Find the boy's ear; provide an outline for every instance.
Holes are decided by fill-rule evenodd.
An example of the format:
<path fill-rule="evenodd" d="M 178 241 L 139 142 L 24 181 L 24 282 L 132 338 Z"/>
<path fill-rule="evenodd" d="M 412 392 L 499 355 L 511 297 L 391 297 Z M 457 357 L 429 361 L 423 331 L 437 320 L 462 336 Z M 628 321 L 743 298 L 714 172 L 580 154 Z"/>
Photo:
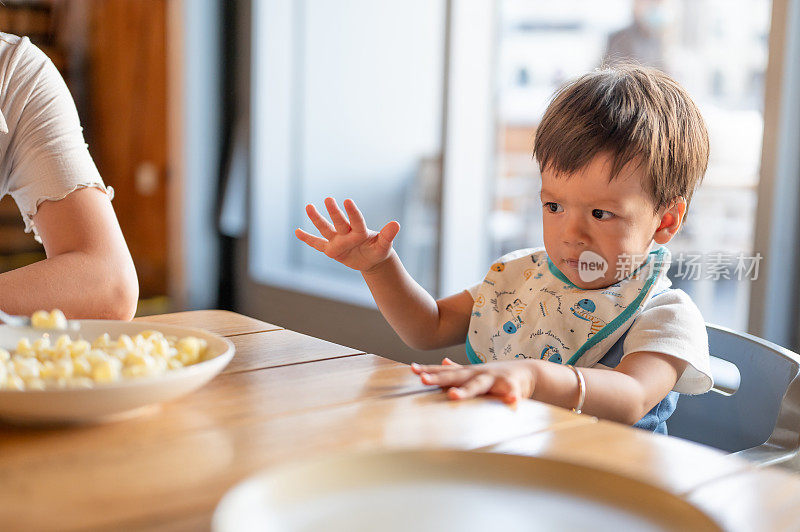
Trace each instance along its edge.
<path fill-rule="evenodd" d="M 679 196 L 674 198 L 666 210 L 662 213 L 659 225 L 653 237 L 656 243 L 664 245 L 669 242 L 677 233 L 681 226 L 686 212 L 687 205 L 684 197 Z"/>

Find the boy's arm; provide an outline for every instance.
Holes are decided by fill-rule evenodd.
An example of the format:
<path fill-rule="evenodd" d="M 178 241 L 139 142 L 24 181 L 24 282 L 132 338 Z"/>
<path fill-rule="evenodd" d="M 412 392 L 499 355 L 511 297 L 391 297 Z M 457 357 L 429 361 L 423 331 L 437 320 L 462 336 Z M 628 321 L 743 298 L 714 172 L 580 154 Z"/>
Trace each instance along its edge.
<path fill-rule="evenodd" d="M 306 211 L 311 221 L 320 232 L 321 237 L 314 236 L 300 229 L 296 230 L 297 237 L 308 245 L 347 266 L 361 272 L 382 314 L 405 343 L 411 347 L 421 349 L 431 349 L 463 343 L 467 333 L 473 302 L 471 295 L 465 291 L 438 301 L 434 300 L 406 271 L 391 245 L 399 230 L 399 224 L 393 221 L 388 223 L 378 232 L 368 229 L 362 214 L 352 200 L 345 200 L 344 205 L 347 216 L 340 209 L 333 198 L 326 198 L 325 202 L 331 221 L 326 220 L 313 205 L 308 205 Z"/>
<path fill-rule="evenodd" d="M 562 365 L 540 360 L 515 360 L 468 367 L 448 365 L 438 366 L 412 366 L 413 371 L 421 375 L 423 383 L 441 386 L 448 389 L 449 396 L 454 399 L 464 399 L 484 394 L 496 395 L 508 404 L 520 398 L 526 397 L 566 408 L 573 408 L 577 406 L 579 390 L 578 380 L 572 370 Z M 667 355 L 649 352 L 638 352 L 627 355 L 614 370 L 595 368 L 579 368 L 586 381 L 586 394 L 582 412 L 602 418 L 633 425 L 669 393 L 686 367 L 687 362 Z"/>
<path fill-rule="evenodd" d="M 599 417 L 632 425 L 641 419 L 672 390 L 686 366 L 687 362 L 674 357 L 652 352 L 639 352 L 627 355 L 614 370 L 598 368 L 578 368 L 586 382 L 586 394 L 582 412 Z M 578 381 L 573 371 L 564 366 L 545 362 L 535 369 L 536 380 L 532 398 L 566 408 L 576 407 L 579 390 Z"/>
<path fill-rule="evenodd" d="M 387 321 L 406 344 L 415 349 L 434 349 L 463 343 L 467 335 L 473 300 L 469 292 L 463 291 L 437 301 L 408 274 L 396 253 L 392 252 L 388 259 L 369 270 L 361 271 L 363 276 L 379 309 Z"/>

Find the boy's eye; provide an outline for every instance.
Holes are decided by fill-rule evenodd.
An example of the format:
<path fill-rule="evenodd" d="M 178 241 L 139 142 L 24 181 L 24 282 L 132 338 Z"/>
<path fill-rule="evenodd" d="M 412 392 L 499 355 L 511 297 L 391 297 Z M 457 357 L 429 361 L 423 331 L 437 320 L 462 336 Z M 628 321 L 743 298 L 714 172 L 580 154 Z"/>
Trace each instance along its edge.
<path fill-rule="evenodd" d="M 593 209 L 592 212 L 592 216 L 600 220 L 605 220 L 610 218 L 614 216 L 612 212 L 599 209 Z"/>
<path fill-rule="evenodd" d="M 545 209 L 552 213 L 556 213 L 561 212 L 563 211 L 563 207 L 559 204 L 555 202 L 547 202 L 543 205 Z"/>

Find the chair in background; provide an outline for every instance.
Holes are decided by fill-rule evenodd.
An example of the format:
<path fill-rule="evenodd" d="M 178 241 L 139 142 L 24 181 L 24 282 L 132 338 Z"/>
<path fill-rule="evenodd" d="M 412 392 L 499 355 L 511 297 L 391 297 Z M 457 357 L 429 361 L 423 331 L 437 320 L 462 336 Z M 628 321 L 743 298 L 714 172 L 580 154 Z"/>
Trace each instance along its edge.
<path fill-rule="evenodd" d="M 698 396 L 683 395 L 668 422 L 668 430 L 670 435 L 700 443 L 738 455 L 761 465 L 775 464 L 783 462 L 800 465 L 798 454 L 800 445 L 800 355 L 761 338 L 712 325 L 707 326 L 715 385 L 711 392 Z"/>

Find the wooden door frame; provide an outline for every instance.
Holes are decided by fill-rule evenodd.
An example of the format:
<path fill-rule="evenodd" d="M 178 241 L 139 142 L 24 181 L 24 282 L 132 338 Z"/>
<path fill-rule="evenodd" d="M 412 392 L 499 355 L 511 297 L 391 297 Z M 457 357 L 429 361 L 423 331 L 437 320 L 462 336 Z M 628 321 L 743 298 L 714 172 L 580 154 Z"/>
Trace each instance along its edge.
<path fill-rule="evenodd" d="M 185 309 L 188 305 L 188 292 L 185 251 L 182 243 L 185 236 L 184 207 L 183 193 L 186 167 L 184 158 L 185 148 L 185 137 L 182 125 L 185 109 L 182 89 L 185 79 L 185 59 L 184 0 L 167 0 L 167 127 L 168 149 L 167 193 L 168 269 L 168 294 L 174 309 Z"/>

